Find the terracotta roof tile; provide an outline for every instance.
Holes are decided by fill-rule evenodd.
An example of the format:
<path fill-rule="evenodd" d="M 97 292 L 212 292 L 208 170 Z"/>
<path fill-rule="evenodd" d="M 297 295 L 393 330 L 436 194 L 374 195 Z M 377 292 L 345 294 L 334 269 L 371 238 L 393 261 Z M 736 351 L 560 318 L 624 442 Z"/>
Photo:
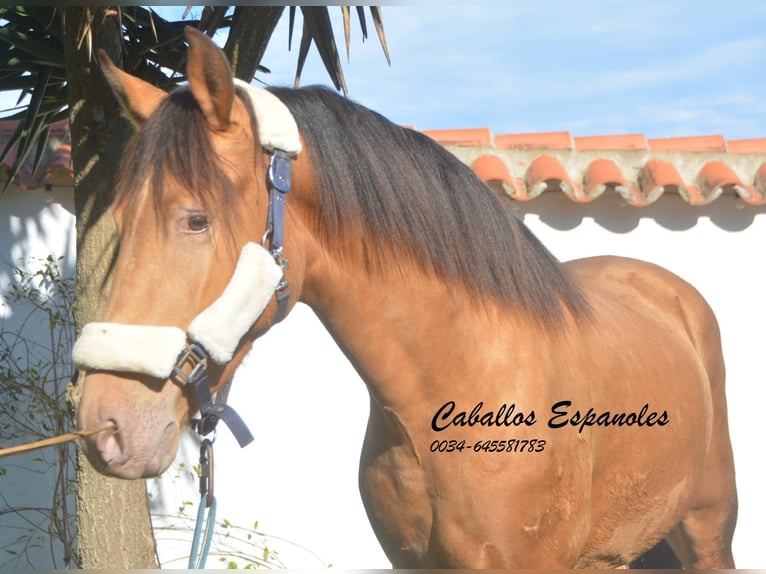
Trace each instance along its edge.
<path fill-rule="evenodd" d="M 690 203 L 703 205 L 711 202 L 718 198 L 722 193 L 728 189 L 737 192 L 740 196 L 747 195 L 752 195 L 752 186 L 745 185 L 728 165 L 722 161 L 718 160 L 706 163 L 699 172 L 698 179 L 699 196 L 698 203 L 690 201 Z"/>
<path fill-rule="evenodd" d="M 478 157 L 471 165 L 472 168 L 479 178 L 491 185 L 494 184 L 500 185 L 505 192 L 512 197 L 522 200 L 529 199 L 526 195 L 526 189 L 522 184 L 518 183 L 512 178 L 506 165 L 498 156 L 490 154 L 485 154 Z"/>
<path fill-rule="evenodd" d="M 636 191 L 633 184 L 626 179 L 615 162 L 607 159 L 600 158 L 591 162 L 588 166 L 584 176 L 585 194 L 593 200 L 603 194 L 607 189 L 611 189 L 617 192 L 626 199 L 633 196 Z"/>
<path fill-rule="evenodd" d="M 572 149 L 572 138 L 569 132 L 550 132 L 546 133 L 506 134 L 495 136 L 495 147 L 502 149 L 511 149 L 530 150 L 534 149 L 541 150 Z"/>
<path fill-rule="evenodd" d="M 652 139 L 648 140 L 649 150 L 655 152 L 726 152 L 726 143 L 722 135 L 710 135 L 708 136 L 676 137 L 668 138 Z"/>
<path fill-rule="evenodd" d="M 681 177 L 674 164 L 668 161 L 654 158 L 648 160 L 642 167 L 639 173 L 638 180 L 641 194 L 633 197 L 633 201 L 626 199 L 631 205 L 644 206 L 654 202 L 666 190 L 678 192 L 685 197 L 689 196 L 687 185 Z"/>
<path fill-rule="evenodd" d="M 526 172 L 526 181 L 528 193 L 532 198 L 537 196 L 544 191 L 561 191 L 575 201 L 588 201 L 582 194 L 582 186 L 573 182 L 569 177 L 566 170 L 559 160 L 554 157 L 546 155 L 541 155 L 533 160 Z"/>
<path fill-rule="evenodd" d="M 758 139 L 732 140 L 727 142 L 727 145 L 729 153 L 738 154 L 766 154 L 766 138 L 762 138 Z"/>
<path fill-rule="evenodd" d="M 665 193 L 678 194 L 691 206 L 704 206 L 724 195 L 737 195 L 744 204 L 756 206 L 766 205 L 766 138 L 727 141 L 720 135 L 647 139 L 643 134 L 622 134 L 602 136 L 573 136 L 568 132 L 505 134 L 492 135 L 488 130 L 460 130 L 468 134 L 483 134 L 479 143 L 471 145 L 469 137 L 457 138 L 449 129 L 427 132 L 472 167 L 483 181 L 501 188 L 513 198 L 522 201 L 532 200 L 544 191 L 560 191 L 575 202 L 588 202 L 611 192 L 617 193 L 629 205 L 639 207 L 650 205 Z"/>
<path fill-rule="evenodd" d="M 479 128 L 477 129 L 451 129 L 425 130 L 421 132 L 444 145 L 467 146 L 491 146 L 491 131 L 487 128 Z"/>
<path fill-rule="evenodd" d="M 574 138 L 574 148 L 578 150 L 592 150 L 596 151 L 613 150 L 643 150 L 647 149 L 647 138 L 642 134 L 628 134 L 624 135 L 588 136 Z"/>

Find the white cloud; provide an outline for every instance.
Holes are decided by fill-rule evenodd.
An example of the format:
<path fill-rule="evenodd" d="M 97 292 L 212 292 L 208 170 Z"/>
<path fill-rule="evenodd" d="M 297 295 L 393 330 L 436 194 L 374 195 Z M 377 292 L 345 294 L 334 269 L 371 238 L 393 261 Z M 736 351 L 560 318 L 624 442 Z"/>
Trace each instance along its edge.
<path fill-rule="evenodd" d="M 722 42 L 706 46 L 700 51 L 691 55 L 683 54 L 676 54 L 671 50 L 660 50 L 652 65 L 617 67 L 601 70 L 592 76 L 577 84 L 572 91 L 580 97 L 645 90 L 662 86 L 671 86 L 696 81 L 720 83 L 722 78 L 730 77 L 734 72 L 756 67 L 756 61 L 766 49 L 766 42 L 761 37 L 751 37 Z"/>

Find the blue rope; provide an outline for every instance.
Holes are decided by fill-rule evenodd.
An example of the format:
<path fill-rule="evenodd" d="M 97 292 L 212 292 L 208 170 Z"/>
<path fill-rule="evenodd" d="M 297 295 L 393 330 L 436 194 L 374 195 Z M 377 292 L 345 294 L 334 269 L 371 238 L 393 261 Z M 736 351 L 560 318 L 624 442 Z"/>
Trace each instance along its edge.
<path fill-rule="evenodd" d="M 199 505 L 188 565 L 188 569 L 204 569 L 210 549 L 215 526 L 215 521 L 217 501 L 215 497 L 212 498 L 212 502 L 208 510 L 206 504 L 207 495 L 203 494 Z M 202 538 L 201 553 L 200 550 L 200 539 Z M 206 509 L 207 511 L 207 520 L 205 520 Z M 204 537 L 203 534 L 203 523 L 204 525 Z"/>
<path fill-rule="evenodd" d="M 200 447 L 200 464 L 199 468 L 200 482 L 200 487 L 199 491 L 201 495 L 190 553 L 188 567 L 190 569 L 203 569 L 208 557 L 215 525 L 215 519 L 217 502 L 213 492 L 213 452 L 211 439 L 204 439 Z M 200 552 L 200 542 L 202 538 L 202 544 Z M 207 519 L 204 518 L 207 510 Z"/>

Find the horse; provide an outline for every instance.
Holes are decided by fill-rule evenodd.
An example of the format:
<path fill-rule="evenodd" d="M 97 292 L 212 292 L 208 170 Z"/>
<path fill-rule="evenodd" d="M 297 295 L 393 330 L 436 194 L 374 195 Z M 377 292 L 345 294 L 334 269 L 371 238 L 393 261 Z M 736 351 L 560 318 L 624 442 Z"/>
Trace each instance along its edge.
<path fill-rule="evenodd" d="M 370 397 L 370 414 L 360 461 L 359 486 L 371 526 L 394 568 L 608 568 L 632 562 L 660 542 L 669 544 L 686 568 L 734 568 L 731 545 L 738 507 L 728 426 L 720 334 L 714 314 L 697 290 L 670 272 L 647 262 L 607 255 L 560 263 L 526 227 L 502 198 L 445 149 L 417 131 L 400 127 L 374 112 L 321 87 L 252 89 L 234 80 L 224 54 L 202 34 L 189 28 L 188 86 L 167 93 L 123 71 L 102 55 L 102 69 L 127 115 L 139 128 L 124 153 L 113 210 L 120 241 L 103 322 L 76 341 L 85 375 L 78 417 L 82 429 L 113 424 L 119 431 L 88 437 L 82 446 L 92 464 L 103 473 L 129 479 L 158 475 L 173 461 L 181 430 L 201 405 L 187 378 L 189 368 L 146 367 L 144 356 L 167 343 L 174 357 L 187 338 L 204 339 L 211 316 L 226 315 L 216 328 L 231 340 L 206 363 L 211 391 L 223 389 L 254 342 L 300 301 L 312 308 L 366 384 Z M 236 303 L 262 278 L 258 304 Z M 274 190 L 277 180 L 289 183 L 289 194 Z M 243 326 L 229 325 L 247 308 Z M 128 333 L 103 339 L 110 330 Z"/>

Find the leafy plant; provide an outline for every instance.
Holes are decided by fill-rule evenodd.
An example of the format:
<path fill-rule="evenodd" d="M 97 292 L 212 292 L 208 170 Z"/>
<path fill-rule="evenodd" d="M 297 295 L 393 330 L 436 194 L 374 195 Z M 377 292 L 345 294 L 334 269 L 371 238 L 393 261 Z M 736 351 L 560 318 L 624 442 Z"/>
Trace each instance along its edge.
<path fill-rule="evenodd" d="M 27 271 L 17 267 L 13 269 L 13 282 L 2 298 L 13 304 L 13 312 L 21 310 L 27 314 L 13 318 L 13 326 L 9 327 L 10 318 L 0 319 L 0 432 L 3 443 L 27 442 L 70 432 L 73 426 L 72 416 L 67 407 L 66 394 L 72 372 L 71 351 L 74 335 L 71 307 L 74 297 L 74 279 L 62 275 L 59 261 L 50 256 L 46 259 L 36 261 L 36 271 Z M 0 510 L 0 528 L 3 532 L 5 545 L 0 550 L 7 559 L 0 567 L 20 567 L 34 565 L 33 550 L 47 550 L 52 567 L 74 567 L 74 450 L 71 444 L 0 462 Z M 50 500 L 41 499 L 39 504 L 20 506 L 9 494 L 8 485 L 15 485 L 14 492 L 21 492 L 17 485 L 34 480 L 36 474 L 53 476 Z M 6 534 L 15 529 L 18 535 L 11 539 Z"/>
<path fill-rule="evenodd" d="M 244 527 L 224 518 L 216 521 L 208 561 L 209 565 L 220 568 L 232 569 L 277 568 L 282 569 L 290 567 L 290 558 L 283 559 L 281 549 L 288 549 L 291 556 L 301 555 L 303 561 L 307 560 L 316 568 L 327 568 L 332 567 L 313 552 L 304 547 L 280 537 L 268 534 L 261 529 L 257 520 L 249 527 Z M 165 568 L 185 567 L 195 525 L 198 503 L 184 500 L 173 512 L 162 512 L 160 508 L 173 509 L 172 501 L 162 500 L 163 494 L 155 491 L 150 483 L 149 489 L 152 506 L 152 523 L 161 566 Z M 197 484 L 197 470 L 182 462 L 177 462 L 160 478 L 167 488 L 163 492 L 193 492 Z"/>

